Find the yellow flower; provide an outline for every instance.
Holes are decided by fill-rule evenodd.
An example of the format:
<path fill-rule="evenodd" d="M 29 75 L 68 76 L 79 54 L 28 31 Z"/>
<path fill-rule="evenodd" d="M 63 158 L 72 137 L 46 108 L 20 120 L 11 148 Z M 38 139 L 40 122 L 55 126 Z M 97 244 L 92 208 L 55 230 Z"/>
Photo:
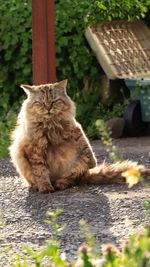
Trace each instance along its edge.
<path fill-rule="evenodd" d="M 138 183 L 140 180 L 141 176 L 140 172 L 136 169 L 134 168 L 132 168 L 122 173 L 122 176 L 126 178 L 126 182 L 128 185 L 130 189 L 133 185 L 134 185 Z"/>

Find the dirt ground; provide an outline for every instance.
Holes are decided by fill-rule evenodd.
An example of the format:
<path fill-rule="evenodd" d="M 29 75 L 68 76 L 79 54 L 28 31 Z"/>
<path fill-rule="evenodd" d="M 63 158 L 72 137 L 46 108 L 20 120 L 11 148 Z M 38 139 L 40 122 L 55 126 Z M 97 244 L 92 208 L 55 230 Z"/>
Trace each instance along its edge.
<path fill-rule="evenodd" d="M 150 187 L 139 184 L 129 190 L 127 185 L 111 185 L 75 187 L 64 191 L 43 195 L 36 192 L 30 191 L 26 188 L 24 183 L 18 176 L 8 159 L 6 160 L 0 160 L 0 216 L 4 222 L 5 226 L 2 231 L 4 236 L 0 236 L 1 247 L 8 247 L 8 243 L 14 251 L 22 250 L 22 246 L 32 243 L 37 248 L 44 245 L 46 239 L 50 239 L 52 234 L 51 227 L 44 222 L 46 210 L 54 211 L 58 208 L 62 208 L 63 211 L 58 220 L 61 225 L 67 224 L 65 230 L 61 233 L 59 237 L 62 251 L 65 251 L 70 258 L 74 258 L 79 246 L 83 241 L 80 235 L 79 221 L 84 218 L 90 226 L 99 243 L 112 242 L 118 246 L 130 236 L 135 231 L 140 231 L 145 224 L 149 224 L 149 219 L 143 207 L 144 200 L 148 200 L 150 193 Z M 150 149 L 150 137 L 142 137 L 138 138 L 127 138 L 115 140 L 116 145 L 119 151 L 122 151 L 124 158 L 128 158 L 144 164 L 150 167 L 150 159 L 149 155 Z M 98 141 L 93 141 L 92 145 L 99 162 L 105 161 L 109 160 L 105 147 Z M 9 259 L 9 248 L 5 256 L 1 256 L 0 263 L 0 267 L 5 267 L 10 266 Z"/>

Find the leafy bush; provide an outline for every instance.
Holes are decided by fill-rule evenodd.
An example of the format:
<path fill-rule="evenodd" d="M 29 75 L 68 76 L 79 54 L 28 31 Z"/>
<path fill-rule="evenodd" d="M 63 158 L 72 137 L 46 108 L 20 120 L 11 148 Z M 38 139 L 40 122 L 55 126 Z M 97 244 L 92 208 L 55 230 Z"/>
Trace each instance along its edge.
<path fill-rule="evenodd" d="M 22 98 L 20 98 L 20 101 L 14 103 L 12 108 L 10 108 L 8 103 L 8 99 L 7 95 L 3 94 L 6 96 L 2 99 L 3 102 L 5 98 L 7 100 L 1 104 L 4 106 L 3 111 L 0 115 L 0 158 L 3 158 L 8 157 L 8 149 L 10 142 L 10 131 L 14 128 L 16 121 L 17 114 L 19 110 L 19 106 Z M 1 103 L 1 99 L 0 101 Z"/>
<path fill-rule="evenodd" d="M 97 22 L 98 21 L 102 22 L 104 21 L 108 21 L 116 19 L 127 19 L 130 21 L 132 21 L 136 19 L 145 18 L 147 12 L 150 7 L 150 3 L 149 0 L 121 0 L 123 1 L 115 0 L 110 1 L 108 0 L 102 0 L 100 1 L 95 1 L 95 5 L 92 6 L 92 19 Z"/>
<path fill-rule="evenodd" d="M 56 16 L 55 24 L 56 26 L 56 47 L 57 69 L 57 74 L 59 81 L 65 77 L 69 78 L 70 90 L 70 94 L 72 95 L 78 90 L 84 89 L 86 81 L 87 81 L 89 76 L 92 81 L 98 80 L 99 72 L 99 67 L 95 59 L 93 54 L 90 49 L 86 40 L 85 41 L 84 33 L 86 25 L 84 19 L 88 12 L 90 7 L 95 1 L 80 1 L 76 0 L 70 1 L 72 0 L 64 1 L 60 0 L 56 2 L 55 12 Z"/>
<path fill-rule="evenodd" d="M 32 56 L 31 47 L 32 40 L 31 33 L 31 6 L 30 1 L 26 0 L 22 1 L 20 0 L 4 1 L 0 0 L 0 30 L 1 34 L 0 45 L 0 65 L 1 63 L 0 72 L 0 88 L 1 92 L 6 92 L 11 103 L 18 99 L 19 93 L 19 85 L 23 82 L 27 83 L 31 83 L 31 54 Z"/>
<path fill-rule="evenodd" d="M 23 94 L 19 86 L 23 82 L 27 83 L 31 83 L 31 78 L 32 74 L 31 67 L 31 59 L 32 55 L 31 48 L 31 44 L 32 40 L 31 35 L 31 1 L 26 0 L 22 1 L 20 0 L 4 1 L 0 0 L 0 31 L 1 35 L 0 42 L 0 104 L 0 157 L 4 157 L 8 156 L 8 150 L 10 130 L 14 125 L 18 108 L 20 101 L 20 96 Z"/>

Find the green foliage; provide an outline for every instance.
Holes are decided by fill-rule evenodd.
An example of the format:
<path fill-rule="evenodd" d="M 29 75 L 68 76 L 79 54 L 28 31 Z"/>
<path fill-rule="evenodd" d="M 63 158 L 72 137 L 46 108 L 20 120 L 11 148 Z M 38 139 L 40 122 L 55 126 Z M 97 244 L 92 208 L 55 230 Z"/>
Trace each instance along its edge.
<path fill-rule="evenodd" d="M 93 90 L 83 90 L 75 94 L 74 99 L 76 103 L 77 111 L 77 119 L 82 125 L 86 133 L 89 138 L 99 138 L 99 130 L 96 124 L 97 124 L 97 120 L 102 120 L 106 121 L 113 117 L 121 117 L 125 108 L 128 104 L 129 100 L 125 99 L 122 103 L 116 103 L 115 105 L 105 106 L 101 103 L 100 102 L 100 91 L 98 87 L 93 87 Z"/>
<path fill-rule="evenodd" d="M 61 267 L 65 267 L 67 266 L 67 262 L 64 260 L 63 259 L 60 253 L 59 248 L 59 243 L 57 241 L 53 240 L 51 241 L 49 241 L 46 247 L 40 251 L 35 251 L 26 247 L 25 249 L 28 254 L 32 260 L 35 264 L 36 267 L 40 267 L 43 266 L 43 259 L 47 258 L 47 262 L 52 263 L 53 263 L 53 266 Z M 20 267 L 19 266 L 15 266 L 18 267 Z M 22 265 L 20 266 L 21 267 L 22 267 Z M 27 266 L 29 266 L 28 264 Z"/>
<path fill-rule="evenodd" d="M 95 125 L 95 121 L 97 117 L 98 118 L 101 113 L 102 110 L 100 106 L 100 98 L 99 89 L 95 87 L 94 89 L 93 87 L 93 91 L 87 90 L 83 90 L 79 92 L 76 93 L 74 99 L 76 104 L 77 120 L 79 120 L 83 127 L 86 131 L 87 135 L 91 138 L 92 137 L 96 137 L 97 133 Z"/>
<path fill-rule="evenodd" d="M 98 252 L 98 248 L 100 244 L 98 244 L 97 240 L 96 240 L 94 235 L 92 234 L 92 230 L 84 219 L 81 219 L 79 223 L 81 230 L 81 232 L 80 236 L 84 239 L 86 244 L 90 249 L 90 251 L 95 258 L 97 257 L 99 253 Z M 84 243 L 82 249 L 80 247 L 80 251 L 82 250 L 83 252 Z"/>
<path fill-rule="evenodd" d="M 149 255 L 150 247 L 150 228 L 145 228 L 140 234 L 138 233 L 133 234 L 123 245 L 121 250 L 118 250 L 114 245 L 108 244 L 102 246 L 102 250 L 100 253 L 98 248 L 95 247 L 96 242 L 95 237 L 91 233 L 90 229 L 85 222 L 86 221 L 81 221 L 80 225 L 85 233 L 85 237 L 86 243 L 82 245 L 79 249 L 77 260 L 75 261 L 68 262 L 64 254 L 60 252 L 59 240 L 55 239 L 58 233 L 54 234 L 54 239 L 48 241 L 44 248 L 37 250 L 32 249 L 28 247 L 25 247 L 26 256 L 20 255 L 16 255 L 15 258 L 11 264 L 11 267 L 27 267 L 31 266 L 40 267 L 68 267 L 66 266 L 75 267 L 130 267 L 148 267 L 150 263 L 150 253 Z M 62 211 L 58 210 L 55 212 L 50 212 L 48 213 L 51 218 L 48 222 L 52 225 L 54 225 L 54 228 L 57 232 L 59 226 L 57 222 L 57 216 Z M 56 223 L 58 227 L 55 227 Z"/>
<path fill-rule="evenodd" d="M 20 83 L 31 83 L 31 44 L 32 40 L 31 35 L 31 1 L 26 0 L 22 1 L 20 0 L 4 1 L 0 0 L 0 31 L 1 35 L 0 42 L 0 157 L 8 157 L 8 148 L 9 142 L 10 130 L 14 125 L 16 117 L 16 112 L 18 112 L 18 108 L 20 101 L 20 97 L 22 93 L 19 87 Z"/>
<path fill-rule="evenodd" d="M 111 136 L 111 133 L 108 128 L 106 124 L 103 120 L 98 119 L 96 122 L 96 126 L 101 135 L 101 139 L 103 144 L 107 146 L 107 151 L 109 154 L 111 160 L 115 162 L 123 160 L 122 159 L 122 155 L 119 154 L 116 147 L 113 143 Z"/>
<path fill-rule="evenodd" d="M 10 133 L 10 129 L 14 126 L 15 122 L 15 118 L 16 118 L 14 114 L 13 113 L 9 113 L 7 118 L 7 122 L 5 119 L 1 121 L 0 122 L 0 131 L 1 129 L 0 134 L 0 158 L 4 158 L 8 156 L 8 147 L 10 142 L 9 139 Z"/>
<path fill-rule="evenodd" d="M 148 200 L 144 202 L 144 206 L 146 210 L 150 217 L 150 200 Z"/>
<path fill-rule="evenodd" d="M 59 216 L 63 211 L 62 209 L 58 209 L 54 212 L 52 212 L 48 211 L 46 214 L 47 219 L 44 221 L 48 224 L 52 226 L 51 227 L 55 230 L 54 231 L 53 239 L 57 241 L 59 233 L 64 230 L 65 226 L 62 227 L 61 228 L 57 222 L 58 215 Z"/>
<path fill-rule="evenodd" d="M 93 83 L 98 79 L 99 73 L 99 68 L 94 56 L 89 47 L 84 35 L 86 25 L 85 18 L 88 12 L 90 7 L 96 1 L 88 1 L 68 0 L 66 1 L 60 0 L 56 1 L 55 12 L 56 17 L 55 22 L 56 28 L 56 47 L 57 69 L 57 74 L 59 81 L 65 77 L 69 78 L 70 89 L 70 93 L 73 97 L 74 92 L 78 91 L 83 89 L 89 76 Z"/>
<path fill-rule="evenodd" d="M 110 0 L 112 1 L 106 0 L 102 0 L 100 1 L 95 1 L 95 5 L 92 6 L 92 14 L 91 18 L 92 20 L 97 22 L 98 21 L 102 22 L 105 21 L 110 21 L 116 19 L 127 19 L 130 21 L 132 21 L 136 19 L 144 18 L 150 7 L 150 1 L 148 0 L 121 0 L 123 1 L 117 0 Z"/>
<path fill-rule="evenodd" d="M 31 82 L 31 44 L 32 40 L 31 35 L 31 6 L 30 1 L 26 0 L 22 1 L 21 0 L 15 1 L 16 0 L 8 1 L 4 1 L 0 0 L 0 30 L 1 34 L 0 43 L 0 88 L 1 92 L 4 92 L 8 94 L 8 98 L 11 103 L 18 98 L 19 94 L 19 86 L 22 82 L 26 83 Z"/>
<path fill-rule="evenodd" d="M 3 92 L 2 94 L 2 98 L 0 100 L 0 158 L 3 158 L 8 157 L 8 149 L 10 142 L 10 134 L 12 129 L 13 129 L 16 122 L 16 119 L 19 108 L 22 98 L 22 96 L 19 101 L 14 103 L 12 107 L 10 107 L 9 103 L 8 94 Z"/>

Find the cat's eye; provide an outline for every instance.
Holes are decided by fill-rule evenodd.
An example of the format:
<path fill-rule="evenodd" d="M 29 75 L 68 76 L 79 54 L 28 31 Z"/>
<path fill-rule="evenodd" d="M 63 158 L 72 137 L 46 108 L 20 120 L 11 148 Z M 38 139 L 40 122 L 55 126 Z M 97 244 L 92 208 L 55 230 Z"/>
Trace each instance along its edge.
<path fill-rule="evenodd" d="M 56 99 L 55 101 L 54 99 L 54 103 L 60 103 L 64 102 L 60 99 Z"/>
<path fill-rule="evenodd" d="M 37 105 L 39 105 L 42 104 L 38 101 L 36 101 L 32 104 Z"/>

